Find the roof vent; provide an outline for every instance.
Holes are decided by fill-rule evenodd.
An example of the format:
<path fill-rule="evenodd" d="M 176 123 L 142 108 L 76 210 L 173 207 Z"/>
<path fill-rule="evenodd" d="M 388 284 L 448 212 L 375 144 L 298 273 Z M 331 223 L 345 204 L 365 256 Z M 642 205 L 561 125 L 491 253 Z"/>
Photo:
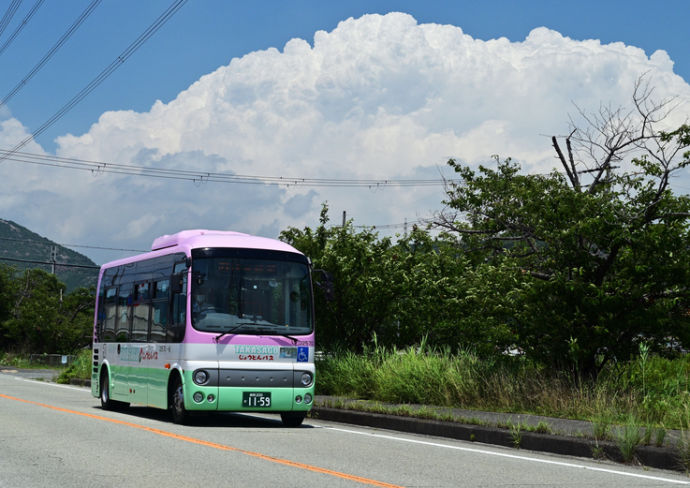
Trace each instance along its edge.
<path fill-rule="evenodd" d="M 247 234 L 231 231 L 221 231 L 201 229 L 195 229 L 191 230 L 186 230 L 170 235 L 164 235 L 157 238 L 152 242 L 151 250 L 153 251 L 176 246 L 192 238 L 200 236 L 247 236 Z"/>
<path fill-rule="evenodd" d="M 203 235 L 209 232 L 208 230 L 200 229 L 196 229 L 194 230 L 186 230 L 170 235 L 164 235 L 157 238 L 152 242 L 151 250 L 153 251 L 178 245 L 180 242 L 191 237 Z"/>

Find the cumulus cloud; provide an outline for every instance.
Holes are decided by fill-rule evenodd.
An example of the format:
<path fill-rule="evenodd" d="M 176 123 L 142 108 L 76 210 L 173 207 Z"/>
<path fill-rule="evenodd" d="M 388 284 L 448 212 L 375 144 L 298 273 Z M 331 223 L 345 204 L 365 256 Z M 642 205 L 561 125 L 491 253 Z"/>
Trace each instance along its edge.
<path fill-rule="evenodd" d="M 662 50 L 647 56 L 642 49 L 620 43 L 602 44 L 596 40 L 573 40 L 547 28 L 536 28 L 522 41 L 473 39 L 455 25 L 420 24 L 408 14 L 393 13 L 344 20 L 331 32 L 317 31 L 312 40 L 293 39 L 282 48 L 252 52 L 202 77 L 169 103 L 157 102 L 146 112 L 120 111 L 103 113 L 86 134 L 59 136 L 57 153 L 62 156 L 200 171 L 284 177 L 370 179 L 419 178 L 422 173 L 438 179 L 449 156 L 471 163 L 486 162 L 493 153 L 513 157 L 535 172 L 555 167 L 548 136 L 566 133 L 569 115 L 577 109 L 597 110 L 600 104 L 628 105 L 636 79 L 647 72 L 659 97 L 674 96 L 690 102 L 690 86 L 673 72 L 673 63 Z M 289 225 L 315 225 L 322 202 L 327 200 L 336 214 L 345 209 L 360 224 L 390 224 L 427 216 L 441 206 L 442 188 L 314 188 L 256 185 L 195 184 L 190 182 L 158 180 L 132 176 L 92 175 L 67 176 L 57 171 L 52 182 L 34 187 L 53 192 L 90 222 L 87 228 L 98 228 L 103 242 L 113 239 L 134 243 L 137 239 L 197 226 L 228 228 L 274 236 Z M 53 235 L 81 230 L 61 228 L 46 219 L 39 226 L 54 229 Z M 16 126 L 0 128 L 0 143 L 13 139 Z M 97 239 L 87 229 L 83 239 Z"/>

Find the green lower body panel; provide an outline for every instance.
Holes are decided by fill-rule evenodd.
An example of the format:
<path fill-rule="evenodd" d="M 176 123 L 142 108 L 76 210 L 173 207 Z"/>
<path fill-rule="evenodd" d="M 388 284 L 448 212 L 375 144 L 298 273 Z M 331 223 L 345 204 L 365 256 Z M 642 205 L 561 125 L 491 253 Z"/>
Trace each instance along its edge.
<path fill-rule="evenodd" d="M 192 380 L 192 372 L 185 372 L 184 385 L 185 408 L 190 411 L 218 411 L 241 412 L 269 412 L 310 411 L 314 400 L 308 402 L 304 399 L 314 399 L 314 387 L 306 388 L 279 388 L 261 387 L 257 388 L 235 387 L 198 386 Z"/>

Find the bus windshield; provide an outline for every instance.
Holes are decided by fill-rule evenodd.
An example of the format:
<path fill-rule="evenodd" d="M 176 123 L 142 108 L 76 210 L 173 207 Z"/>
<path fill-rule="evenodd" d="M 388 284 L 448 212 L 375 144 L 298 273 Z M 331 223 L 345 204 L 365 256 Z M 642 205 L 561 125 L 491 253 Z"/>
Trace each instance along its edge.
<path fill-rule="evenodd" d="M 191 289 L 192 313 L 192 325 L 196 330 L 226 334 L 234 333 L 262 335 L 290 335 L 309 334 L 312 330 L 312 297 L 308 264 L 302 256 L 289 253 L 246 251 L 235 249 L 205 249 L 193 252 Z"/>

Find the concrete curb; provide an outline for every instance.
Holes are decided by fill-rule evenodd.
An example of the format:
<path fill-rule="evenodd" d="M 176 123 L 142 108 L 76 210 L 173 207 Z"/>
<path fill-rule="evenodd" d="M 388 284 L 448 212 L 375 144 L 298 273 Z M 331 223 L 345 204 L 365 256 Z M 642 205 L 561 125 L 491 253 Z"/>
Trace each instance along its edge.
<path fill-rule="evenodd" d="M 444 421 L 423 419 L 319 406 L 315 405 L 311 413 L 312 418 L 410 433 L 435 436 L 549 453 L 595 459 L 604 459 L 622 463 L 623 459 L 619 448 L 612 442 L 596 441 L 582 437 L 574 437 L 525 431 L 519 432 L 519 441 L 509 430 L 496 427 L 473 425 Z M 675 450 L 668 447 L 639 446 L 636 451 L 636 462 L 642 465 L 654 468 L 679 471 L 685 471 Z"/>

